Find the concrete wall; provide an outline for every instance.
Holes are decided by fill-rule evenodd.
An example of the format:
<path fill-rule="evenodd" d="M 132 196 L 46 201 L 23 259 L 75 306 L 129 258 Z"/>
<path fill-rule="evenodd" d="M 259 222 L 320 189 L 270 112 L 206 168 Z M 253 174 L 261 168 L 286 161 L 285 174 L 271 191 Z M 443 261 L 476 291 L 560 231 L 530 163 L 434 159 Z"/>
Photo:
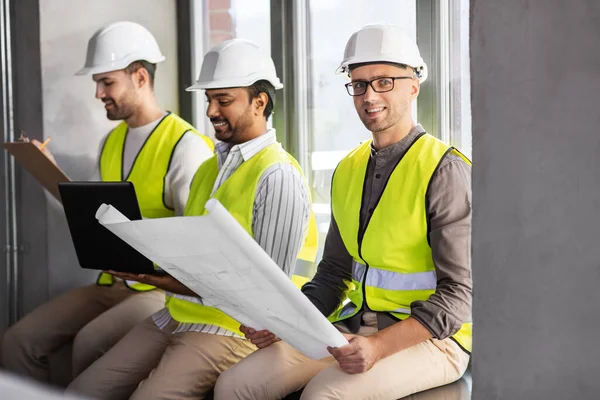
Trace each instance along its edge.
<path fill-rule="evenodd" d="M 44 135 L 53 137 L 48 148 L 54 153 L 59 164 L 73 180 L 88 180 L 94 175 L 101 140 L 116 123 L 106 120 L 102 103 L 95 98 L 95 85 L 90 76 L 74 76 L 75 72 L 83 66 L 88 38 L 98 29 L 108 23 L 120 20 L 129 20 L 140 23 L 149 29 L 156 38 L 167 61 L 158 64 L 155 88 L 159 102 L 167 109 L 178 112 L 176 4 L 175 0 L 144 0 L 143 5 L 138 0 L 40 0 L 40 26 Z M 47 209 L 48 215 L 47 245 L 48 249 L 48 287 L 50 297 L 79 284 L 90 281 L 97 274 L 79 269 L 61 205 L 49 200 Z"/>
<path fill-rule="evenodd" d="M 473 229 L 474 317 L 473 399 L 591 399 L 600 396 L 600 347 L 597 340 L 600 323 L 600 185 L 600 102 L 600 4 L 597 0 L 545 1 L 471 1 L 471 67 L 472 79 L 474 224 Z"/>

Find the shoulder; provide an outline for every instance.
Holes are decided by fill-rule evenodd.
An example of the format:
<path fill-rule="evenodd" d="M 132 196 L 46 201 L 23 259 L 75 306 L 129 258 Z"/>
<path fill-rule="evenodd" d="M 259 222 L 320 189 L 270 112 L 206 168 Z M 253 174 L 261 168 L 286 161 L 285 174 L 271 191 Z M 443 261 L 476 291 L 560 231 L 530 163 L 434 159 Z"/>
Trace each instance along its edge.
<path fill-rule="evenodd" d="M 466 175 L 470 176 L 471 172 L 471 165 L 466 162 L 465 159 L 455 152 L 451 152 L 442 158 L 436 171 L 433 178 L 435 178 L 441 175 Z"/>
<path fill-rule="evenodd" d="M 463 199 L 470 207 L 472 193 L 471 184 L 471 167 L 462 157 L 455 153 L 448 153 L 441 161 L 430 182 L 428 190 L 428 196 L 432 206 L 437 204 L 437 206 L 448 205 L 456 201 L 462 203 Z"/>
<path fill-rule="evenodd" d="M 207 142 L 208 138 L 203 137 L 196 132 L 192 131 L 186 131 L 182 136 L 178 142 L 175 147 L 175 151 L 180 153 L 193 154 L 200 152 L 204 155 L 208 154 L 213 155 L 213 149 Z"/>
<path fill-rule="evenodd" d="M 304 178 L 298 169 L 291 163 L 275 163 L 267 168 L 262 174 L 259 181 L 259 185 L 267 180 L 281 182 L 288 182 L 292 183 L 295 182 L 300 183 L 304 186 Z"/>

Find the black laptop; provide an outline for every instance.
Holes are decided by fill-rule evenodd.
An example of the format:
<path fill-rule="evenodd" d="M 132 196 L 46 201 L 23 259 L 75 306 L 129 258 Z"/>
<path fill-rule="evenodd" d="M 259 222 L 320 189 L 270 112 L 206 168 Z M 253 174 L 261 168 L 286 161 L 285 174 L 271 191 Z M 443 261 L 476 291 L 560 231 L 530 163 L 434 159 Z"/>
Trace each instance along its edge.
<path fill-rule="evenodd" d="M 95 216 L 98 209 L 103 203 L 110 204 L 131 220 L 138 220 L 142 218 L 133 183 L 129 182 L 59 182 L 58 186 L 69 228 L 80 266 L 87 269 L 106 270 L 144 274 L 156 273 L 153 263 L 99 223 Z"/>

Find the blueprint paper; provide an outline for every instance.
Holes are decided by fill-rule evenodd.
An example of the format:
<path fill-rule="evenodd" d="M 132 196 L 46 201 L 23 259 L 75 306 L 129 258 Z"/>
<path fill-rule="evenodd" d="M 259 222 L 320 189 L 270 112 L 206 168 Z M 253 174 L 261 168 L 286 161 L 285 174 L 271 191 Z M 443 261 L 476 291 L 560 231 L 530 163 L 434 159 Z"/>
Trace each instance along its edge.
<path fill-rule="evenodd" d="M 205 206 L 209 214 L 202 216 L 164 218 L 130 221 L 112 206 L 104 204 L 97 211 L 96 218 L 104 226 L 200 296 L 204 305 L 216 307 L 244 325 L 258 330 L 267 329 L 307 356 L 316 359 L 329 356 L 326 346 L 339 347 L 348 343 L 343 336 L 294 285 L 289 278 L 217 200 L 211 198 Z"/>

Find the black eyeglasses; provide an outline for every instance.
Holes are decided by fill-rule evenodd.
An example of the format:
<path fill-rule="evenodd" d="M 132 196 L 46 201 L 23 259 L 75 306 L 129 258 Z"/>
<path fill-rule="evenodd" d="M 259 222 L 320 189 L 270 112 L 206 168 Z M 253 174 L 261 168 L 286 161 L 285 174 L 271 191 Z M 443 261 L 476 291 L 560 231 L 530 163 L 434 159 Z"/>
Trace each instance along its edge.
<path fill-rule="evenodd" d="M 386 92 L 390 91 L 394 89 L 394 83 L 396 79 L 414 79 L 410 76 L 402 76 L 400 77 L 383 77 L 374 79 L 370 81 L 356 81 L 345 84 L 348 94 L 352 96 L 359 96 L 365 94 L 369 85 L 370 85 L 375 92 L 379 93 Z"/>

